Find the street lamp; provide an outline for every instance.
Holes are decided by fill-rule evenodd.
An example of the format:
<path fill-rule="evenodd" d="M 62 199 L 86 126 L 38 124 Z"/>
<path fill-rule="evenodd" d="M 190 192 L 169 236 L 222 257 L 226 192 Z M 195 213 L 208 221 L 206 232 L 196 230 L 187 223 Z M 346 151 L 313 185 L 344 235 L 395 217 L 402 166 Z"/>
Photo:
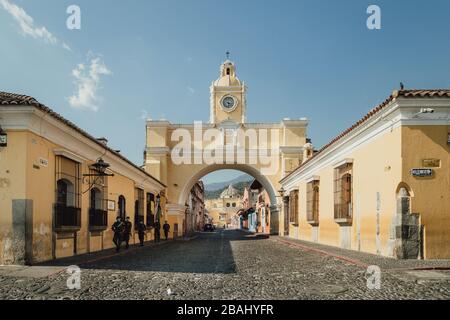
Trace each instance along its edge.
<path fill-rule="evenodd" d="M 7 145 L 7 135 L 6 131 L 3 130 L 1 126 L 0 127 L 0 147 L 6 147 Z"/>
<path fill-rule="evenodd" d="M 110 164 L 106 162 L 101 158 L 99 158 L 95 163 L 91 165 L 91 167 L 95 173 L 91 174 L 85 174 L 82 176 L 106 177 L 104 176 L 114 176 L 114 174 L 107 174 L 106 171 L 110 166 Z"/>
<path fill-rule="evenodd" d="M 115 175 L 106 173 L 107 168 L 109 168 L 110 164 L 106 162 L 101 158 L 99 158 L 95 163 L 90 166 L 90 167 L 94 172 L 95 173 L 83 174 L 83 177 L 93 177 L 93 181 L 91 182 L 90 180 L 85 182 L 90 184 L 89 188 L 84 192 L 83 193 L 83 194 L 91 190 L 91 189 L 97 182 L 99 178 L 108 177 L 112 177 Z"/>

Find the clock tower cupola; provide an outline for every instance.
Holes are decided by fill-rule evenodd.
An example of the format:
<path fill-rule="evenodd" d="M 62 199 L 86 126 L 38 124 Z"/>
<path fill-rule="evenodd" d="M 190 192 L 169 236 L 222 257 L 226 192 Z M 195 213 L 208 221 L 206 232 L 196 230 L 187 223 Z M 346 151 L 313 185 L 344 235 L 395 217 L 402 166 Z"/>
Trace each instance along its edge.
<path fill-rule="evenodd" d="M 236 68 L 234 63 L 228 59 L 220 65 L 220 76 L 217 80 L 213 82 L 210 88 L 210 122 L 214 124 L 219 124 L 225 121 L 239 123 L 246 123 L 246 85 L 238 79 L 236 75 Z"/>

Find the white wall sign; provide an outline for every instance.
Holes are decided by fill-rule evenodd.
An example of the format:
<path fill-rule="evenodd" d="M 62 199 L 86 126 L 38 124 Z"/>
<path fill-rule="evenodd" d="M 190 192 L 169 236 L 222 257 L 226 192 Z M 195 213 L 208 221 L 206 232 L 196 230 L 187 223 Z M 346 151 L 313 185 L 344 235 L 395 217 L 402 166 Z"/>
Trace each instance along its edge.
<path fill-rule="evenodd" d="M 115 211 L 115 201 L 113 200 L 108 200 L 107 204 L 109 212 L 110 211 Z"/>
<path fill-rule="evenodd" d="M 39 158 L 39 165 L 42 167 L 48 167 L 48 160 L 43 158 Z"/>

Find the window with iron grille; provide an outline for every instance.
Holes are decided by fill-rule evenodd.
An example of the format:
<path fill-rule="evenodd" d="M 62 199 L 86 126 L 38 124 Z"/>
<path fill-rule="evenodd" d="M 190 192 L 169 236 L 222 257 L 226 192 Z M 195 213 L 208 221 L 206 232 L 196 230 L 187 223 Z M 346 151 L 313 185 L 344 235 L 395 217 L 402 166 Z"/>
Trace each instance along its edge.
<path fill-rule="evenodd" d="M 352 164 L 345 164 L 345 165 L 335 169 L 334 176 L 334 216 L 335 220 L 345 220 L 345 222 L 350 222 L 352 218 L 353 212 L 353 193 L 352 184 L 353 186 Z"/>
<path fill-rule="evenodd" d="M 290 202 L 289 206 L 290 214 L 290 223 L 292 223 L 296 225 L 298 225 L 299 221 L 299 191 L 297 190 L 295 190 L 290 193 Z"/>
<path fill-rule="evenodd" d="M 315 180 L 308 183 L 307 184 L 307 222 L 313 225 L 318 225 L 319 223 L 319 186 L 320 182 L 317 180 Z"/>
<path fill-rule="evenodd" d="M 81 167 L 79 163 L 67 158 L 63 156 L 56 156 L 55 172 L 56 186 L 55 195 L 54 218 L 53 226 L 58 231 L 80 230 L 81 226 Z"/>

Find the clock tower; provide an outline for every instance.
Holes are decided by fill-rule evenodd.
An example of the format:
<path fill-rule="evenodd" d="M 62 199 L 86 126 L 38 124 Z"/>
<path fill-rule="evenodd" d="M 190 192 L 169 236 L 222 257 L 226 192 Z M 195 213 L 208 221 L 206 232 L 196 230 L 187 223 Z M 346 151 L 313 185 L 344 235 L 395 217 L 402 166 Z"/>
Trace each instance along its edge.
<path fill-rule="evenodd" d="M 234 63 L 227 59 L 220 67 L 220 78 L 213 82 L 210 88 L 210 123 L 215 124 L 219 124 L 224 122 L 245 123 L 246 121 L 246 88 L 245 83 L 239 80 L 236 75 L 236 68 Z"/>

